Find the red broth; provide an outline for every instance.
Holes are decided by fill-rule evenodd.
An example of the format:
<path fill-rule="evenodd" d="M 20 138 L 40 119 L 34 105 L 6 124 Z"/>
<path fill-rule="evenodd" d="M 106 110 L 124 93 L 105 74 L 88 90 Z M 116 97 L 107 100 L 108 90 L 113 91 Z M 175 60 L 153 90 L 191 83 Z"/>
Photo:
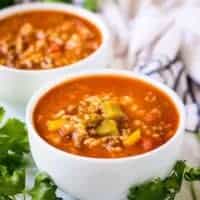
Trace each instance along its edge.
<path fill-rule="evenodd" d="M 88 56 L 98 49 L 102 41 L 101 34 L 95 25 L 84 19 L 73 14 L 55 11 L 33 11 L 29 12 L 26 12 L 13 15 L 4 19 L 0 20 L 0 25 L 1 29 L 0 36 L 0 64 L 6 66 L 19 69 L 33 70 L 44 69 L 49 69 L 66 66 L 74 63 Z"/>
<path fill-rule="evenodd" d="M 53 146 L 66 152 L 82 156 L 98 158 L 118 158 L 132 156 L 147 152 L 157 148 L 168 141 L 175 133 L 177 129 L 179 121 L 179 115 L 175 106 L 168 96 L 158 89 L 142 81 L 121 76 L 100 75 L 98 76 L 91 76 L 78 78 L 62 84 L 52 89 L 41 98 L 36 107 L 34 113 L 34 121 L 35 127 L 41 137 Z M 84 135 L 79 133 L 83 129 L 75 129 L 69 126 L 70 120 L 78 117 L 79 121 L 87 115 L 92 116 L 96 111 L 97 121 L 96 125 L 91 124 L 84 128 Z M 104 102 L 107 101 L 115 101 L 115 108 L 122 109 L 118 113 L 119 118 L 105 119 L 106 115 L 98 106 L 102 106 L 96 102 Z M 99 126 L 103 125 L 102 121 L 109 122 L 112 127 L 110 131 L 102 132 Z M 60 122 L 64 119 L 64 125 Z M 112 124 L 116 125 L 114 130 Z M 81 135 L 82 139 L 78 138 Z"/>

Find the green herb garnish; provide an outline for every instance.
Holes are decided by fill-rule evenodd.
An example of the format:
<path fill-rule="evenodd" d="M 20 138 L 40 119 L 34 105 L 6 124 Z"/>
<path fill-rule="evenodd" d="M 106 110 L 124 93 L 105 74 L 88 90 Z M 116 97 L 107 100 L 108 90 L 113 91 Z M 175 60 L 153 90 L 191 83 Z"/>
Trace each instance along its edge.
<path fill-rule="evenodd" d="M 162 180 L 160 179 L 156 179 L 145 183 L 138 186 L 135 186 L 129 189 L 128 200 L 147 200 L 145 199 L 152 200 L 174 200 L 176 195 L 180 190 L 182 185 L 183 180 L 190 181 L 199 181 L 200 179 L 200 168 L 192 168 L 186 165 L 187 164 L 183 161 L 178 161 L 174 167 L 174 168 L 170 174 L 166 179 Z"/>
<path fill-rule="evenodd" d="M 32 200 L 57 200 L 56 193 L 55 193 L 57 188 L 50 178 L 45 174 L 40 174 L 35 178 L 35 182 L 33 188 L 27 192 L 25 187 L 26 173 L 26 168 L 28 164 L 27 160 L 27 156 L 29 152 L 29 146 L 28 142 L 27 131 L 24 123 L 17 119 L 12 119 L 8 119 L 5 123 L 0 129 L 0 200 L 16 200 L 15 196 L 18 194 L 29 195 L 32 197 Z M 0 107 L 0 117 L 2 121 L 5 112 L 3 108 Z"/>
<path fill-rule="evenodd" d="M 197 168 L 187 167 L 185 171 L 184 177 L 186 181 L 195 181 L 200 180 L 200 168 L 195 167 Z"/>
<path fill-rule="evenodd" d="M 18 153 L 27 153 L 29 152 L 29 148 L 27 135 L 27 131 L 25 127 L 25 124 L 17 119 L 8 119 L 4 126 L 0 128 L 0 154 L 7 153 L 8 151 L 12 151 Z"/>
<path fill-rule="evenodd" d="M 97 11 L 98 7 L 98 2 L 99 4 L 98 0 L 84 0 L 83 6 L 87 9 L 93 11 Z"/>
<path fill-rule="evenodd" d="M 57 188 L 55 184 L 52 181 L 47 174 L 43 173 L 41 173 L 36 176 L 35 181 L 34 187 L 29 191 L 30 196 L 31 194 L 32 200 L 53 200 L 57 199 L 57 198 L 55 193 Z"/>
<path fill-rule="evenodd" d="M 0 123 L 2 121 L 5 113 L 5 111 L 3 107 L 0 107 Z"/>
<path fill-rule="evenodd" d="M 0 166 L 0 194 L 6 195 L 8 196 L 12 196 L 17 194 L 22 193 L 25 187 L 25 169 L 23 168 L 15 169 L 11 174 L 6 166 Z"/>
<path fill-rule="evenodd" d="M 0 0 L 0 8 L 5 8 L 3 7 L 9 6 L 15 3 L 15 0 Z"/>
<path fill-rule="evenodd" d="M 27 136 L 27 132 L 25 126 L 25 124 L 20 121 L 16 119 L 8 119 L 5 123 L 0 129 L 0 197 L 4 199 L 11 199 L 17 194 L 22 193 L 25 188 L 25 160 L 24 155 L 29 152 L 29 148 Z M 3 108 L 1 108 L 1 120 L 2 120 L 5 112 Z"/>

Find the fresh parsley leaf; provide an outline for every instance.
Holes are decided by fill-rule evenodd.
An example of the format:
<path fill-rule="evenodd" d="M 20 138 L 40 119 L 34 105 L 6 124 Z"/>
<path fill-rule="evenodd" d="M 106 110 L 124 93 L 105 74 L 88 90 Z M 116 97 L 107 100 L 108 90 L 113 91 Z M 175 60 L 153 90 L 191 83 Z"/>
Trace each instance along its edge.
<path fill-rule="evenodd" d="M 30 196 L 31 194 L 32 200 L 57 200 L 56 193 L 56 191 L 57 187 L 49 177 L 48 175 L 44 173 L 41 173 L 36 176 L 35 181 L 34 187 L 29 191 Z"/>
<path fill-rule="evenodd" d="M 167 192 L 167 195 L 168 199 L 174 199 L 177 192 L 178 193 L 180 191 L 183 180 L 184 172 L 186 165 L 184 161 L 178 161 L 174 167 L 174 169 L 172 170 L 170 175 L 164 180 L 164 184 Z"/>
<path fill-rule="evenodd" d="M 27 132 L 25 126 L 25 124 L 20 121 L 16 119 L 8 119 L 4 125 L 0 128 L 0 200 L 9 200 L 13 199 L 16 194 L 22 193 L 25 188 L 25 163 L 24 154 L 29 152 L 29 148 L 27 136 Z M 0 109 L 2 114 L 1 115 L 1 120 L 3 119 L 4 111 L 5 113 L 4 109 Z"/>
<path fill-rule="evenodd" d="M 27 135 L 27 131 L 24 123 L 16 119 L 8 119 L 6 123 L 0 128 L 0 200 L 16 200 L 15 195 L 20 194 L 26 192 L 25 187 L 25 182 L 26 176 L 25 169 L 27 165 L 26 159 L 26 155 L 29 151 L 28 139 Z M 35 179 L 35 183 L 32 189 L 28 193 L 32 198 L 32 200 L 62 200 L 56 197 L 56 191 L 57 187 L 49 177 L 49 176 L 41 172 Z M 3 120 L 4 111 L 1 107 L 0 112 L 0 116 Z"/>
<path fill-rule="evenodd" d="M 129 191 L 128 198 L 128 200 L 158 200 L 165 199 L 166 193 L 164 185 L 161 179 L 155 179 L 155 180 L 148 182 L 136 187 L 132 187 Z"/>
<path fill-rule="evenodd" d="M 25 124 L 19 120 L 12 118 L 14 119 L 8 119 L 4 126 L 0 128 L 0 154 L 7 153 L 8 151 L 12 151 L 18 153 L 28 153 L 29 151 L 29 146 L 28 142 L 27 131 L 25 127 Z"/>
<path fill-rule="evenodd" d="M 3 8 L 10 5 L 14 4 L 15 0 L 0 0 L 0 8 Z"/>
<path fill-rule="evenodd" d="M 87 9 L 93 11 L 97 11 L 98 5 L 98 0 L 84 0 L 83 6 Z"/>
<path fill-rule="evenodd" d="M 0 200 L 15 200 L 14 197 L 8 197 L 10 196 L 0 194 Z"/>
<path fill-rule="evenodd" d="M 5 111 L 3 107 L 0 107 L 0 123 L 2 121 L 5 113 Z"/>
<path fill-rule="evenodd" d="M 0 158 L 0 165 L 6 166 L 9 173 L 11 173 L 17 169 L 22 168 L 26 166 L 27 162 L 25 159 L 23 154 L 19 154 L 14 152 L 8 151 L 10 152 L 1 155 Z"/>
<path fill-rule="evenodd" d="M 1 195 L 1 194 L 7 196 L 11 196 L 15 195 L 19 193 L 22 193 L 25 187 L 25 170 L 24 168 L 16 169 L 13 173 L 9 173 L 9 171 L 6 166 L 4 166 L 0 165 L 0 197 Z"/>
<path fill-rule="evenodd" d="M 184 176 L 185 180 L 190 181 L 199 181 L 200 179 L 200 168 L 192 168 L 188 167 L 185 172 Z"/>
<path fill-rule="evenodd" d="M 128 199 L 129 200 L 147 200 L 145 199 L 152 200 L 174 200 L 176 193 L 179 192 L 182 184 L 184 173 L 185 168 L 186 166 L 184 161 L 178 161 L 174 167 L 170 174 L 167 178 L 163 180 L 159 179 L 159 178 L 154 180 L 135 187 L 133 187 L 129 190 Z"/>

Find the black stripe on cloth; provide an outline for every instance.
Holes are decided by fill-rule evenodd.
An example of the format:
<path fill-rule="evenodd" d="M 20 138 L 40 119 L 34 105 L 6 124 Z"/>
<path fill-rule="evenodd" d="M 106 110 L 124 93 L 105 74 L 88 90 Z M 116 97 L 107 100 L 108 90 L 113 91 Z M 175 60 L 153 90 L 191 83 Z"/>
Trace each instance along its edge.
<path fill-rule="evenodd" d="M 198 113 L 198 123 L 195 129 L 195 132 L 199 132 L 200 130 L 200 103 L 197 98 L 196 96 L 193 88 L 195 87 L 193 86 L 197 86 L 200 90 L 200 85 L 195 82 L 188 76 L 187 79 L 188 86 L 190 97 L 191 95 L 192 102 L 196 104 L 197 105 Z"/>
<path fill-rule="evenodd" d="M 170 60 L 170 59 L 166 57 L 167 61 L 168 59 L 168 64 L 164 66 L 162 65 L 162 61 L 158 60 L 152 60 L 155 62 L 159 63 L 159 67 L 158 68 L 147 73 L 146 75 L 152 75 L 154 73 L 159 73 L 166 70 L 170 69 L 173 64 L 177 62 L 177 58 L 176 58 L 172 60 Z"/>
<path fill-rule="evenodd" d="M 176 78 L 174 85 L 172 89 L 174 89 L 176 92 L 178 85 L 179 87 L 179 83 L 181 79 L 182 75 L 183 74 L 185 70 L 184 67 L 182 67 L 179 72 Z"/>

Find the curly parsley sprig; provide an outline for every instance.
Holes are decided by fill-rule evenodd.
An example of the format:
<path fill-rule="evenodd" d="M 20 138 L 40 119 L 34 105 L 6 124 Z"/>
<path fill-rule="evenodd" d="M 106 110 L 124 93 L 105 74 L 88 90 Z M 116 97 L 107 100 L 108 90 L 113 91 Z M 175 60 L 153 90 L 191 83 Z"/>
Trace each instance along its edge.
<path fill-rule="evenodd" d="M 28 164 L 26 157 L 29 152 L 29 146 L 27 134 L 27 130 L 24 123 L 17 119 L 8 119 L 0 128 L 0 200 L 15 200 L 15 196 L 19 194 L 30 195 L 32 198 L 32 200 L 57 200 L 56 193 L 57 186 L 53 182 L 45 173 L 41 173 L 36 176 L 34 185 L 32 189 L 26 190 L 25 186 L 26 174 L 26 168 Z M 5 110 L 0 106 L 0 121 L 2 121 L 4 117 Z"/>
<path fill-rule="evenodd" d="M 152 180 L 143 184 L 136 186 L 130 188 L 128 196 L 128 200 L 147 200 L 145 199 L 152 200 L 174 200 L 176 195 L 180 190 L 182 185 L 183 180 L 191 182 L 194 181 L 200 181 L 200 168 L 194 168 L 187 166 L 185 162 L 183 161 L 178 161 L 174 167 L 170 174 L 166 179 L 162 180 L 160 178 Z"/>

